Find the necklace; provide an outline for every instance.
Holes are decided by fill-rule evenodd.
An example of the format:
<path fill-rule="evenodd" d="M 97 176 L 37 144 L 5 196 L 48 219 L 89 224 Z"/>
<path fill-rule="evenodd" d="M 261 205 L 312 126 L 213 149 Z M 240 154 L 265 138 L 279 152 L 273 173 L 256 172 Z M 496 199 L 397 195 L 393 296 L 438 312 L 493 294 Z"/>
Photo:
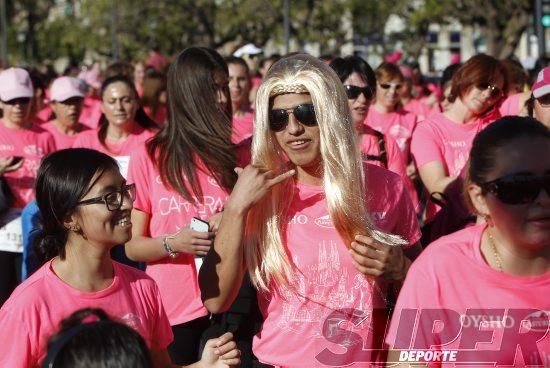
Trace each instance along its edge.
<path fill-rule="evenodd" d="M 500 272 L 503 272 L 502 261 L 500 255 L 497 250 L 494 239 L 490 231 L 487 231 L 488 235 L 489 243 L 493 252 L 493 254 L 497 267 Z"/>

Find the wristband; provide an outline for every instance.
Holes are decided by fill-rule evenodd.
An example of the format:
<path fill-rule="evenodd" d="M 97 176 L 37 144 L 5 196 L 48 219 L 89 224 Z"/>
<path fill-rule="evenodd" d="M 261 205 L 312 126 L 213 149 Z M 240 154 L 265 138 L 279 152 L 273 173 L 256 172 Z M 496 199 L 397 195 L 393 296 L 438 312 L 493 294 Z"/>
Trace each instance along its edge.
<path fill-rule="evenodd" d="M 167 238 L 166 236 L 162 238 L 162 244 L 164 249 L 167 253 L 170 258 L 173 259 L 177 258 L 179 256 L 179 252 L 178 251 L 174 251 L 170 246 L 167 241 L 168 237 Z"/>

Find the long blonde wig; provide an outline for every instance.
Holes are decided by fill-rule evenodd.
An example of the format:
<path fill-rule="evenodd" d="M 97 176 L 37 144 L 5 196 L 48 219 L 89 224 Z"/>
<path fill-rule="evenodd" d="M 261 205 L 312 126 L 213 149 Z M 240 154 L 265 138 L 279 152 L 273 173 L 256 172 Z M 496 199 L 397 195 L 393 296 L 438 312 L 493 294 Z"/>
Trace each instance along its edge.
<path fill-rule="evenodd" d="M 296 54 L 284 58 L 274 64 L 270 69 L 258 91 L 256 99 L 255 122 L 252 150 L 252 162 L 256 166 L 278 172 L 288 169 L 289 163 L 269 126 L 268 115 L 274 96 L 287 93 L 309 93 L 313 102 L 317 121 L 320 132 L 320 153 L 322 158 L 323 184 L 330 217 L 335 227 L 345 244 L 349 247 L 357 234 L 369 236 L 380 242 L 392 245 L 398 245 L 406 243 L 400 237 L 379 231 L 368 215 L 365 207 L 367 191 L 362 159 L 356 143 L 356 134 L 352 122 L 345 91 L 341 82 L 332 69 L 316 58 L 306 54 Z M 292 198 L 293 181 L 289 180 L 274 187 L 248 214 L 245 239 L 245 258 L 252 282 L 258 289 L 267 291 L 272 281 L 282 285 L 289 285 L 292 281 L 292 267 L 283 243 L 283 222 L 288 220 L 285 214 Z"/>

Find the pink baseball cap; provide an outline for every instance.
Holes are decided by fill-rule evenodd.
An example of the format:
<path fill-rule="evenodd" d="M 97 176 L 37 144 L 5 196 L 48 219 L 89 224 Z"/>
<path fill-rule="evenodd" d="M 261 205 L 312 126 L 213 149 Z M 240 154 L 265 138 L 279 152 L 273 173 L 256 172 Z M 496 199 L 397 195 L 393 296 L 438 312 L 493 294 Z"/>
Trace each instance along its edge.
<path fill-rule="evenodd" d="M 547 94 L 550 93 L 550 67 L 546 67 L 540 71 L 537 78 L 532 86 L 532 91 L 534 98 L 538 98 Z"/>
<path fill-rule="evenodd" d="M 29 98 L 33 97 L 34 93 L 33 85 L 28 72 L 26 70 L 19 68 L 10 68 L 0 73 L 0 100 L 7 101 L 19 98 Z"/>
<path fill-rule="evenodd" d="M 84 82 L 77 78 L 65 76 L 56 79 L 52 84 L 51 89 L 50 96 L 50 100 L 54 101 L 61 102 L 74 97 L 78 97 L 83 98 L 85 95 L 83 91 L 83 86 Z"/>

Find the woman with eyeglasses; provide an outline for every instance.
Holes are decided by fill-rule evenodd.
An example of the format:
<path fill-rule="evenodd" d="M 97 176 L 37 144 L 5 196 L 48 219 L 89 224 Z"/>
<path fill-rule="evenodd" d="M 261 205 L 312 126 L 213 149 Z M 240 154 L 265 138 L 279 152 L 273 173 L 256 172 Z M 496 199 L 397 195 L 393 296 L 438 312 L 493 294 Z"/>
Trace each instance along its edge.
<path fill-rule="evenodd" d="M 402 73 L 398 66 L 392 63 L 384 62 L 375 70 L 376 80 L 376 97 L 370 109 L 366 122 L 369 126 L 376 130 L 393 137 L 399 146 L 404 163 L 408 166 L 411 162 L 410 149 L 410 140 L 417 123 L 417 119 L 416 115 L 403 109 L 400 103 L 401 97 L 401 91 L 404 87 L 405 81 Z M 409 175 L 414 172 L 411 165 L 409 169 Z"/>
<path fill-rule="evenodd" d="M 133 238 L 125 247 L 128 258 L 147 263 L 146 273 L 157 282 L 174 335 L 174 341 L 168 348 L 173 361 L 182 364 L 195 360 L 199 351 L 201 335 L 211 324 L 208 313 L 201 300 L 197 277 L 197 266 L 209 250 L 216 232 L 225 201 L 236 180 L 236 175 L 233 170 L 237 163 L 235 146 L 231 144 L 231 104 L 228 85 L 228 68 L 222 57 L 214 50 L 202 47 L 190 47 L 181 52 L 170 65 L 167 86 L 169 117 L 167 122 L 155 137 L 140 149 L 135 151 L 135 158 L 130 162 L 129 178 L 137 184 L 136 210 L 132 212 Z M 191 222 L 207 221 L 205 232 L 191 228 Z"/>
<path fill-rule="evenodd" d="M 448 99 L 452 104 L 445 112 L 432 114 L 423 123 L 419 124 L 413 135 L 411 146 L 411 152 L 423 183 L 429 193 L 444 193 L 449 184 L 459 177 L 467 161 L 471 144 L 476 134 L 499 117 L 498 103 L 503 96 L 503 91 L 507 90 L 506 71 L 500 61 L 488 55 L 480 54 L 471 58 L 453 75 L 451 93 Z M 426 217 L 427 221 L 433 218 L 439 209 L 434 203 L 428 202 Z"/>
<path fill-rule="evenodd" d="M 126 177 L 129 164 L 133 155 L 133 151 L 142 146 L 146 140 L 152 137 L 159 127 L 144 111 L 140 105 L 138 94 L 132 81 L 125 76 L 115 75 L 104 80 L 100 89 L 101 106 L 102 114 L 100 118 L 98 129 L 81 133 L 75 141 L 72 147 L 94 149 L 107 154 L 115 158 L 119 164 L 122 175 Z"/>
<path fill-rule="evenodd" d="M 60 321 L 78 309 L 89 307 L 104 309 L 109 315 L 133 328 L 144 338 L 151 353 L 155 367 L 170 367 L 171 363 L 166 349 L 172 340 L 172 334 L 161 300 L 157 284 L 142 272 L 112 260 L 110 256 L 110 248 L 129 241 L 132 235 L 131 213 L 135 196 L 135 185 L 127 183 L 120 173 L 117 162 L 109 156 L 94 150 L 84 149 L 68 149 L 55 152 L 44 159 L 38 173 L 36 189 L 37 202 L 43 217 L 43 228 L 36 241 L 36 248 L 39 258 L 46 263 L 16 289 L 0 311 L 0 339 L 4 350 L 0 357 L 0 367 L 37 367 L 46 356 L 47 339 L 58 329 Z M 230 334 L 220 337 L 218 353 L 208 352 L 209 360 L 200 363 L 213 367 L 224 367 L 238 362 Z"/>
<path fill-rule="evenodd" d="M 335 71 L 344 85 L 348 99 L 352 120 L 358 134 L 359 149 L 369 163 L 386 168 L 400 175 L 404 180 L 413 204 L 417 208 L 418 201 L 415 189 L 407 174 L 405 166 L 399 148 L 392 136 L 380 132 L 373 129 L 365 123 L 374 96 L 376 77 L 374 72 L 368 63 L 358 56 L 348 56 L 344 58 L 335 58 L 330 64 L 331 68 Z"/>
<path fill-rule="evenodd" d="M 199 280 L 205 306 L 214 313 L 228 309 L 246 272 L 256 288 L 264 321 L 253 342 L 253 352 L 259 360 L 258 366 L 311 367 L 325 365 L 347 366 L 362 359 L 377 359 L 373 355 L 349 348 L 349 343 L 368 348 L 373 346 L 376 335 L 372 330 L 383 315 L 372 316 L 385 309 L 386 287 L 404 277 L 410 260 L 403 256 L 420 237 L 413 207 L 399 176 L 380 167 L 364 163 L 358 147 L 345 89 L 332 69 L 317 58 L 302 53 L 281 58 L 271 67 L 258 91 L 256 102 L 256 118 L 252 146 L 252 165 L 236 169 L 239 178 L 225 205 L 220 227 L 213 246 L 200 271 Z M 338 327 L 347 323 L 354 324 L 354 342 L 348 339 L 349 335 Z"/>
<path fill-rule="evenodd" d="M 532 118 L 507 116 L 493 123 L 475 137 L 470 154 L 465 194 L 469 203 L 478 215 L 485 219 L 484 223 L 461 230 L 438 240 L 425 250 L 412 266 L 399 296 L 386 340 L 390 347 L 399 350 L 390 355 L 390 361 L 397 362 L 404 357 L 405 350 L 418 348 L 415 353 L 424 352 L 423 356 L 435 356 L 435 352 L 456 352 L 452 364 L 490 365 L 506 367 L 547 366 L 550 361 L 550 337 L 549 333 L 550 301 L 548 292 L 550 288 L 550 133 L 546 127 Z M 434 326 L 436 320 L 444 324 L 444 331 Z M 411 345 L 411 336 L 416 339 Z"/>
<path fill-rule="evenodd" d="M 2 182 L 2 211 L 0 215 L 0 305 L 6 300 L 19 282 L 23 248 L 21 215 L 23 207 L 34 199 L 34 193 L 33 189 L 38 167 L 43 156 L 56 149 L 54 140 L 50 133 L 33 123 L 31 112 L 32 97 L 34 92 L 32 83 L 28 71 L 18 68 L 10 68 L 0 73 L 0 106 L 2 110 L 2 117 L 0 121 L 0 174 Z"/>
<path fill-rule="evenodd" d="M 550 128 L 550 67 L 546 67 L 540 71 L 532 87 L 530 96 L 526 103 L 528 115 L 535 118 Z"/>

